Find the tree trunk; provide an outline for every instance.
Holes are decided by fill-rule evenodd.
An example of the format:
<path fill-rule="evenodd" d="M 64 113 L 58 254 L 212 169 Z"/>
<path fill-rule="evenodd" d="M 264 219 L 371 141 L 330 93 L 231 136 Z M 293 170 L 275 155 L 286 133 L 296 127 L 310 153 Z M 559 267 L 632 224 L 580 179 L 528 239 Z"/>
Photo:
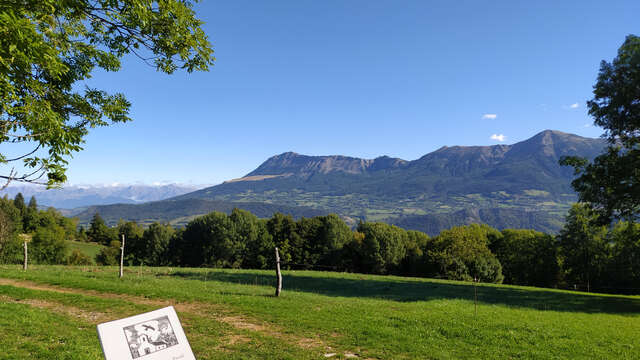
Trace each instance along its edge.
<path fill-rule="evenodd" d="M 277 282 L 275 295 L 277 298 L 280 294 L 282 286 L 282 277 L 280 267 L 280 260 L 278 248 L 276 246 L 275 250 L 276 262 L 276 270 Z"/>

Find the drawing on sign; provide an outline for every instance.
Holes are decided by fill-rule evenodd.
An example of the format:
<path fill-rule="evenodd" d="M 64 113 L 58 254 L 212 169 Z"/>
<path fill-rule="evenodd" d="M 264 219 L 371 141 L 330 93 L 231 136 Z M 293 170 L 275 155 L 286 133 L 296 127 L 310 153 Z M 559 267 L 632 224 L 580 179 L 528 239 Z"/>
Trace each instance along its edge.
<path fill-rule="evenodd" d="M 178 341 L 170 322 L 168 316 L 163 316 L 155 319 L 124 327 L 123 330 L 127 339 L 131 354 L 134 359 L 163 350 L 178 344 Z"/>

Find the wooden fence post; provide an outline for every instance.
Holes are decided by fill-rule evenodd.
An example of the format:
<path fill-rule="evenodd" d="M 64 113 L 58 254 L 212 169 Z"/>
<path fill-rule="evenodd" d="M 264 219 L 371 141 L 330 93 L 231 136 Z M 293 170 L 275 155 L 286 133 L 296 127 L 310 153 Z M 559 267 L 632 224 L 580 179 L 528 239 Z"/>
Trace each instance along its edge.
<path fill-rule="evenodd" d="M 28 266 L 28 243 L 25 238 L 24 244 L 23 242 L 24 252 L 24 259 L 23 270 L 26 271 Z"/>
<path fill-rule="evenodd" d="M 474 278 L 474 312 L 474 316 L 477 316 L 477 283 L 479 280 L 479 278 Z"/>
<path fill-rule="evenodd" d="M 24 258 L 23 267 L 23 271 L 26 271 L 28 267 L 28 244 L 31 240 L 32 236 L 28 234 L 23 233 L 18 235 L 18 236 L 22 241 L 23 239 Z"/>
<path fill-rule="evenodd" d="M 119 278 L 122 278 L 123 276 L 123 262 L 124 256 L 125 240 L 125 236 L 123 233 L 121 236 L 122 239 L 121 250 L 120 266 L 119 273 Z"/>
<path fill-rule="evenodd" d="M 280 294 L 282 286 L 282 278 L 280 266 L 280 260 L 278 248 L 276 246 L 275 250 L 276 264 L 276 270 L 277 282 L 275 295 L 277 298 Z"/>

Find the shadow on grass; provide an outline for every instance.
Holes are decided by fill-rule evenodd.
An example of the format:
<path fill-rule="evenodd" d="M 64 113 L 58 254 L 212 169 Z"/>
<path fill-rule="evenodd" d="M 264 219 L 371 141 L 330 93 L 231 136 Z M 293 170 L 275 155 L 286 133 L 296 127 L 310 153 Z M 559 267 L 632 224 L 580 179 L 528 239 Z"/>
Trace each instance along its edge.
<path fill-rule="evenodd" d="M 283 292 L 290 291 L 306 292 L 330 296 L 370 298 L 377 298 L 402 302 L 425 301 L 441 299 L 451 299 L 474 300 L 474 288 L 472 284 L 431 281 L 414 281 L 395 278 L 370 278 L 365 275 L 359 279 L 347 278 L 307 276 L 302 274 L 288 274 L 283 274 Z M 592 313 L 630 314 L 640 314 L 640 299 L 620 296 L 585 294 L 540 289 L 485 285 L 480 284 L 477 288 L 478 302 L 482 303 L 556 311 Z M 206 275 L 201 272 L 178 271 L 167 276 L 198 280 L 216 281 L 247 285 L 265 285 L 270 286 L 275 284 L 275 275 L 245 272 L 217 271 L 208 272 Z"/>

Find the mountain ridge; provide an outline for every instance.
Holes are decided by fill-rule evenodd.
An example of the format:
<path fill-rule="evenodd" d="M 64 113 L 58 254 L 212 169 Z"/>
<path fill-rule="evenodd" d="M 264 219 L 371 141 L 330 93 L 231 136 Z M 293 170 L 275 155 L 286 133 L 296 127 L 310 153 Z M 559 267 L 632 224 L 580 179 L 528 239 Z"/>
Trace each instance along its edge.
<path fill-rule="evenodd" d="M 400 166 L 408 162 L 406 160 L 385 156 L 381 156 L 374 159 L 365 159 L 347 156 L 339 155 L 317 156 L 303 155 L 293 152 L 286 152 L 271 157 L 264 162 L 256 169 L 243 177 L 247 177 L 263 175 L 281 175 L 285 174 L 304 175 L 315 173 L 327 174 L 332 172 L 339 171 L 350 174 L 360 174 L 367 171 L 371 168 L 376 169 L 374 170 Z"/>
<path fill-rule="evenodd" d="M 589 140 L 604 143 L 604 140 L 584 137 L 555 130 L 545 130 L 530 138 L 510 145 L 503 144 L 480 146 L 444 146 L 415 160 L 406 160 L 383 155 L 373 159 L 369 159 L 340 155 L 305 155 L 290 151 L 275 155 L 266 160 L 254 170 L 237 180 L 247 177 L 270 175 L 294 175 L 309 176 L 317 173 L 326 174 L 333 172 L 342 172 L 350 174 L 359 174 L 369 171 L 385 170 L 416 166 L 422 162 L 435 160 L 444 157 L 455 157 L 456 161 L 470 162 L 468 160 L 484 161 L 487 165 L 491 159 L 495 160 L 511 156 L 515 157 L 523 153 L 531 152 L 533 147 L 541 148 L 544 154 L 557 158 L 572 152 L 578 152 L 582 149 L 555 148 L 559 140 L 564 144 L 571 142 L 579 144 Z M 470 153 L 477 155 L 477 159 L 463 158 Z"/>
<path fill-rule="evenodd" d="M 341 215 L 363 220 L 397 222 L 409 218 L 419 220 L 418 216 L 459 213 L 466 209 L 486 209 L 472 218 L 481 220 L 483 215 L 501 213 L 497 209 L 529 212 L 538 211 L 558 217 L 563 215 L 577 198 L 570 185 L 574 170 L 559 165 L 558 160 L 567 154 L 594 158 L 607 146 L 605 140 L 584 137 L 554 130 L 545 130 L 523 141 L 508 145 L 502 144 L 483 146 L 444 146 L 413 161 L 383 156 L 372 159 L 362 159 L 343 155 L 313 156 L 287 152 L 270 157 L 244 177 L 176 197 L 176 199 L 197 198 L 231 201 L 252 201 L 294 206 L 303 206 L 335 212 Z M 546 219 L 537 229 L 557 229 L 561 221 Z M 543 218 L 547 216 L 535 216 L 532 221 Z"/>
<path fill-rule="evenodd" d="M 555 232 L 561 227 L 567 210 L 577 198 L 570 185 L 574 170 L 558 165 L 560 156 L 573 155 L 593 158 L 607 146 L 605 140 L 582 137 L 557 131 L 545 130 L 523 141 L 508 145 L 442 147 L 417 159 L 409 161 L 388 156 L 366 159 L 340 155 L 314 156 L 288 152 L 272 156 L 243 177 L 181 195 L 149 205 L 130 205 L 124 212 L 137 219 L 147 219 L 191 217 L 199 214 L 188 206 L 203 210 L 222 209 L 250 204 L 260 210 L 260 216 L 269 216 L 270 211 L 286 211 L 297 217 L 312 213 L 337 213 L 354 225 L 358 220 L 387 222 L 433 234 L 447 227 L 475 222 L 484 222 L 496 227 L 527 227 L 546 232 Z M 205 205 L 206 201 L 219 203 L 214 206 Z M 99 205 L 90 210 L 101 212 Z M 162 210 L 173 215 L 167 216 L 161 215 Z M 117 206 L 109 209 L 113 214 Z"/>
<path fill-rule="evenodd" d="M 6 195 L 12 198 L 18 193 L 22 193 L 27 202 L 31 196 L 35 196 L 38 204 L 44 206 L 50 206 L 60 209 L 71 210 L 82 207 L 123 203 L 134 204 L 162 200 L 197 190 L 201 186 L 182 184 L 160 184 L 156 185 L 138 184 L 87 185 L 68 185 L 58 189 L 47 189 L 43 186 L 15 184 L 8 187 L 2 191 L 2 195 Z"/>

